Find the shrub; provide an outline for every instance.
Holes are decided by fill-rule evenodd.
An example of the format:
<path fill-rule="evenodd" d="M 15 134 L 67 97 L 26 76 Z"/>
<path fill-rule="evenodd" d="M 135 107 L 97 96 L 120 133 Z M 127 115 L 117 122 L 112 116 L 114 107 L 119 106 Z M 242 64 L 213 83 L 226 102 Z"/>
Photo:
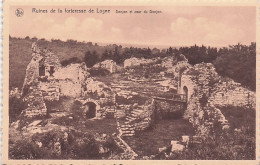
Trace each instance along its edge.
<path fill-rule="evenodd" d="M 48 155 L 48 151 L 43 148 L 39 148 L 39 146 L 35 143 L 26 139 L 21 140 L 17 141 L 14 145 L 10 145 L 9 151 L 9 155 L 10 159 L 41 159 L 47 156 Z"/>
<path fill-rule="evenodd" d="M 25 105 L 22 99 L 21 98 L 13 97 L 9 97 L 9 122 L 13 122 L 17 120 L 18 116 L 20 115 L 22 111 L 25 107 Z"/>
<path fill-rule="evenodd" d="M 79 58 L 75 57 L 73 57 L 62 61 L 61 64 L 63 67 L 67 66 L 67 65 L 75 63 L 81 63 L 82 62 Z"/>
<path fill-rule="evenodd" d="M 199 159 L 204 160 L 210 160 L 214 159 L 219 160 L 254 160 L 255 158 L 256 145 L 255 140 L 256 140 L 255 135 L 255 110 L 239 107 L 227 106 L 229 107 L 219 107 L 219 108 L 229 122 L 230 126 L 230 130 L 222 130 L 220 125 L 214 125 L 213 132 L 205 139 L 199 144 L 191 142 L 187 149 L 182 152 L 178 153 L 174 153 L 166 159 L 176 160 L 177 159 L 190 159 L 195 160 Z M 158 154 L 155 159 L 163 159 L 167 158 L 162 154 Z M 234 129 L 238 129 L 240 131 L 234 131 Z"/>

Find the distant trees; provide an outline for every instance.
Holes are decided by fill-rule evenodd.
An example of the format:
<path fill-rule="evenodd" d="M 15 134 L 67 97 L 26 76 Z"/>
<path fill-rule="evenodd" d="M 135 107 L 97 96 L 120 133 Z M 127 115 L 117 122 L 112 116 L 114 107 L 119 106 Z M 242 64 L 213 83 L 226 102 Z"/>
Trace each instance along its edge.
<path fill-rule="evenodd" d="M 208 63 L 213 63 L 218 73 L 222 76 L 230 77 L 231 78 L 252 90 L 255 90 L 256 60 L 256 43 L 252 43 L 248 45 L 237 44 L 232 46 L 219 48 L 202 45 L 197 45 L 175 48 L 177 47 L 169 47 L 165 49 L 152 48 L 148 47 L 147 48 L 127 47 L 122 47 L 122 45 L 112 44 L 103 46 L 90 42 L 81 42 L 69 39 L 65 42 L 58 39 L 52 39 L 51 42 L 47 40 L 39 40 L 35 37 L 31 38 L 26 36 L 26 41 L 38 41 L 42 47 L 46 47 L 54 50 L 53 52 L 59 54 L 65 60 L 61 62 L 63 66 L 84 61 L 88 67 L 91 67 L 98 62 L 110 59 L 115 61 L 117 64 L 121 65 L 125 60 L 133 57 L 146 59 L 159 57 L 162 58 L 169 56 L 173 56 L 181 61 L 182 57 L 178 55 L 182 54 L 187 58 L 189 63 L 193 65 L 203 62 Z M 19 56 L 20 52 L 24 52 L 21 54 L 30 54 L 30 46 L 29 42 L 24 42 L 25 39 L 21 39 L 9 36 L 10 42 L 11 58 L 21 58 L 17 61 L 23 61 L 22 65 L 25 69 L 28 62 L 24 58 Z M 13 64 L 14 68 L 18 66 L 14 60 L 10 60 Z M 23 79 L 21 77 L 18 83 L 22 85 Z M 14 76 L 19 69 L 12 69 L 16 71 L 12 72 Z M 20 72 L 19 76 L 25 74 Z M 16 79 L 17 75 L 12 78 Z M 14 83 L 18 81 L 10 81 Z M 30 56 L 25 58 L 31 58 Z"/>
<path fill-rule="evenodd" d="M 248 45 L 243 45 L 239 43 L 239 44 L 231 46 L 228 47 L 230 48 L 222 48 L 218 51 L 219 55 L 213 63 L 215 65 L 216 69 L 216 70 L 220 75 L 229 77 L 231 78 L 252 90 L 256 90 L 256 43 L 251 43 L 251 45 L 247 46 Z"/>
<path fill-rule="evenodd" d="M 95 65 L 99 60 L 99 59 L 97 55 L 96 51 L 90 52 L 91 51 L 87 51 L 85 54 L 84 61 L 86 64 L 86 66 L 90 68 L 91 67 Z"/>
<path fill-rule="evenodd" d="M 73 63 L 80 63 L 81 61 L 79 58 L 75 57 L 71 57 L 71 58 L 61 61 L 61 65 L 64 66 L 66 66 Z"/>
<path fill-rule="evenodd" d="M 224 47 L 219 49 L 213 47 L 199 46 L 195 45 L 190 47 L 181 47 L 178 49 L 175 48 L 173 51 L 176 55 L 183 54 L 188 60 L 190 64 L 194 65 L 202 62 L 209 63 L 213 63 L 217 71 L 220 75 L 225 77 L 229 77 L 245 86 L 254 91 L 256 88 L 256 43 L 252 42 L 249 46 L 238 43 L 237 45 L 232 45 L 228 47 Z M 171 50 L 170 48 L 165 52 L 170 52 Z"/>
<path fill-rule="evenodd" d="M 209 63 L 213 62 L 216 58 L 218 54 L 217 48 L 207 47 L 203 45 L 202 46 L 198 46 L 195 44 L 194 46 L 188 47 L 181 47 L 178 49 L 171 50 L 174 52 L 174 53 L 179 54 L 184 54 L 187 59 L 188 59 L 189 63 L 193 65 L 196 64 L 203 62 Z M 171 49 L 168 50 L 170 53 Z"/>

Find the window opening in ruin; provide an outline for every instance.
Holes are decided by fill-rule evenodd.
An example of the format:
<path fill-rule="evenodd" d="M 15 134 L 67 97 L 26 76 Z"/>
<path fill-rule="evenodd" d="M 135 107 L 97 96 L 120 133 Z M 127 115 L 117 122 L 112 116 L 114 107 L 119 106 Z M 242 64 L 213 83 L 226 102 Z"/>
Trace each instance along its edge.
<path fill-rule="evenodd" d="M 40 65 L 39 68 L 39 76 L 45 76 L 45 66 L 44 65 Z"/>
<path fill-rule="evenodd" d="M 55 71 L 54 70 L 54 66 L 50 66 L 50 71 L 49 69 L 50 76 L 53 76 L 53 74 Z"/>
<path fill-rule="evenodd" d="M 89 102 L 85 104 L 86 108 L 85 107 L 86 116 L 88 119 L 96 117 L 96 104 L 92 102 Z"/>
<path fill-rule="evenodd" d="M 185 85 L 183 88 L 184 94 L 186 98 L 186 101 L 188 101 L 188 89 Z"/>

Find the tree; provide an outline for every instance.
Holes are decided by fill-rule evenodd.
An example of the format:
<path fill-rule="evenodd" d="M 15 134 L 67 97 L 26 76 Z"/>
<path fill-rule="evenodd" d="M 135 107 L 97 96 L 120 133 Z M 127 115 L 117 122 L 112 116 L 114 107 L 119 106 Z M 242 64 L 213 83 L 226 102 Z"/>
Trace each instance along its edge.
<path fill-rule="evenodd" d="M 109 57 L 109 56 L 107 48 L 102 55 L 101 57 L 101 61 L 103 61 L 110 58 Z"/>
<path fill-rule="evenodd" d="M 96 52 L 95 50 L 92 54 L 90 51 L 87 51 L 85 54 L 84 61 L 86 64 L 86 66 L 90 68 L 95 65 L 98 61 L 98 57 Z"/>
<path fill-rule="evenodd" d="M 114 58 L 113 59 L 117 64 L 121 62 L 120 54 L 119 53 L 118 46 L 115 46 L 114 51 Z"/>

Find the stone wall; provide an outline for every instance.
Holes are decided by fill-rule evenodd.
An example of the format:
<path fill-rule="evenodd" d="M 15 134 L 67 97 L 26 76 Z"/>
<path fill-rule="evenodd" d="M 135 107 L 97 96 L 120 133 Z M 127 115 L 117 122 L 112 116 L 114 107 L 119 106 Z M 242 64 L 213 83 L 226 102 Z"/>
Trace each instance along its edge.
<path fill-rule="evenodd" d="M 225 79 L 218 75 L 213 65 L 209 63 L 200 63 L 191 67 L 184 71 L 181 80 L 181 93 L 185 93 L 184 87 L 187 87 L 188 91 L 188 99 L 187 110 L 185 111 L 184 118 L 188 119 L 192 123 L 195 128 L 198 135 L 209 135 L 212 130 L 217 124 L 217 123 L 221 125 L 222 129 L 228 128 L 228 122 L 225 117 L 221 112 L 216 106 L 225 106 L 229 105 L 236 106 L 246 106 L 250 105 L 251 107 L 255 106 L 255 93 L 244 88 L 238 83 L 236 83 L 229 79 Z"/>
<path fill-rule="evenodd" d="M 89 75 L 85 64 L 72 64 L 63 68 L 59 68 L 54 74 L 54 76 L 55 80 L 59 82 L 61 95 L 64 96 L 79 97 L 84 95 L 84 91 L 85 81 Z"/>
<path fill-rule="evenodd" d="M 39 89 L 41 90 L 44 100 L 53 101 L 58 101 L 60 98 L 60 88 L 59 84 L 55 81 L 50 81 L 52 82 L 39 82 Z"/>
<path fill-rule="evenodd" d="M 119 66 L 115 64 L 117 63 L 112 60 L 106 60 L 101 62 L 100 62 L 94 65 L 93 68 L 100 68 L 108 70 L 110 73 L 114 73 L 120 71 L 122 68 Z"/>
<path fill-rule="evenodd" d="M 255 92 L 253 92 L 247 89 L 242 87 L 241 84 L 237 83 L 236 83 L 232 80 L 228 80 L 220 82 L 216 85 L 215 86 L 213 90 L 214 90 L 210 98 L 209 98 L 212 103 L 217 106 L 229 106 L 227 105 L 238 106 L 242 107 L 255 108 L 256 106 L 255 98 L 256 100 Z"/>
<path fill-rule="evenodd" d="M 23 111 L 22 114 L 26 117 L 46 116 L 47 112 L 47 109 L 45 104 L 43 98 L 42 92 L 38 89 L 37 85 L 33 85 L 35 86 L 30 86 L 28 93 L 23 99 L 26 105 L 26 107 Z"/>
<path fill-rule="evenodd" d="M 213 89 L 215 83 L 219 81 L 220 78 L 216 72 L 214 66 L 208 63 L 200 63 L 184 71 L 181 80 L 181 90 L 184 94 L 184 87 L 187 87 L 188 91 L 188 96 L 187 109 L 184 114 L 184 118 L 188 119 L 192 124 L 196 130 L 196 134 L 201 136 L 205 135 L 209 135 L 212 130 L 214 126 L 213 124 L 220 123 L 224 126 L 227 123 L 223 115 L 214 105 L 209 102 L 209 98 L 211 94 L 211 89 Z"/>
<path fill-rule="evenodd" d="M 150 64 L 156 61 L 158 59 L 147 59 L 141 58 L 141 59 L 133 57 L 133 58 L 126 59 L 124 62 L 124 68 L 129 68 L 137 66 Z"/>
<path fill-rule="evenodd" d="M 181 80 L 179 84 L 178 93 L 181 94 L 186 94 L 184 90 L 185 86 L 187 89 L 187 100 L 189 101 L 194 92 L 195 92 L 196 86 L 195 82 L 192 79 L 192 75 L 182 75 L 181 78 Z"/>
<path fill-rule="evenodd" d="M 181 118 L 183 114 L 185 109 L 186 103 L 182 102 L 174 101 L 172 101 L 168 99 L 158 98 L 154 98 L 154 100 L 153 102 L 155 118 L 158 119 L 175 118 Z"/>

